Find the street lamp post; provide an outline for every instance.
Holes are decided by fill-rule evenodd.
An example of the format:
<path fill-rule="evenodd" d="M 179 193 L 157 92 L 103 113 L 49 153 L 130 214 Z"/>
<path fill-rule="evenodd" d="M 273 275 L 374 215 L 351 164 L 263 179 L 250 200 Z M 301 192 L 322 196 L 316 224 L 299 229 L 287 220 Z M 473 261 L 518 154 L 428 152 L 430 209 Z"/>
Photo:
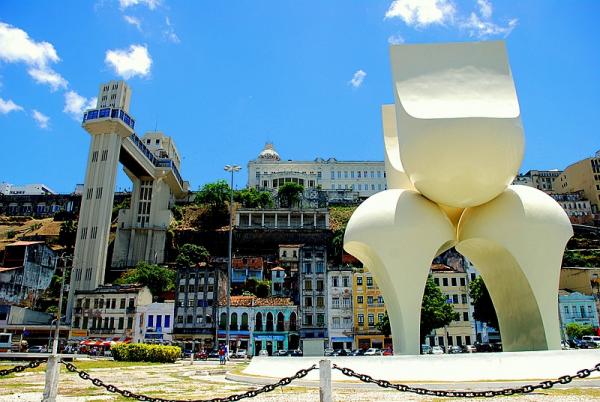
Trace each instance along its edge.
<path fill-rule="evenodd" d="M 60 290 L 57 317 L 52 323 L 56 322 L 56 325 L 52 347 L 52 353 L 48 359 L 43 397 L 42 402 L 55 402 L 56 400 L 58 388 L 59 364 L 58 346 L 59 340 L 60 323 L 62 311 L 63 298 L 65 278 L 67 271 L 67 265 L 65 261 L 72 260 L 72 256 L 62 253 L 60 257 L 57 257 L 56 264 L 58 260 L 62 260 L 64 264 Z"/>
<path fill-rule="evenodd" d="M 228 251 L 228 268 L 227 291 L 226 327 L 226 350 L 227 354 L 226 358 L 228 358 L 230 343 L 230 319 L 231 297 L 232 264 L 232 246 L 233 224 L 233 185 L 234 173 L 242 169 L 239 165 L 225 165 L 224 170 L 231 173 L 230 197 L 229 210 L 230 219 L 229 220 L 229 228 Z"/>

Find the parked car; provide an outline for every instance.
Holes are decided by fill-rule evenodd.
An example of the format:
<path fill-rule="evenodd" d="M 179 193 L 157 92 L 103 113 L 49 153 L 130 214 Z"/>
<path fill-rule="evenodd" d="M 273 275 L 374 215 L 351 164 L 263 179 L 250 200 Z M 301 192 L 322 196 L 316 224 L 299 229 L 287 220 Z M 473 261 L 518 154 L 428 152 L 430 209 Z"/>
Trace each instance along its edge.
<path fill-rule="evenodd" d="M 207 360 L 208 358 L 208 354 L 204 351 L 199 351 L 194 354 L 194 359 L 203 360 Z"/>
<path fill-rule="evenodd" d="M 324 351 L 324 356 L 332 356 L 335 351 L 333 350 L 335 349 L 330 348 L 326 348 Z"/>
<path fill-rule="evenodd" d="M 421 354 L 431 354 L 431 346 L 424 344 L 422 344 L 421 347 Z"/>
<path fill-rule="evenodd" d="M 184 349 L 182 352 L 182 357 L 185 358 L 189 358 L 191 355 L 192 351 L 189 349 Z"/>
<path fill-rule="evenodd" d="M 37 345 L 29 348 L 27 350 L 28 353 L 43 353 L 47 352 L 47 350 L 46 346 L 41 346 Z"/>
<path fill-rule="evenodd" d="M 597 345 L 595 346 L 600 346 L 600 336 L 594 335 L 585 335 L 583 336 L 582 337 L 582 341 L 594 342 Z"/>
<path fill-rule="evenodd" d="M 365 352 L 365 350 L 363 349 L 357 349 L 353 351 L 352 351 L 350 355 L 353 356 L 364 356 Z"/>
<path fill-rule="evenodd" d="M 265 349 L 261 349 L 258 354 L 258 356 L 269 356 L 269 354 L 267 350 Z"/>
<path fill-rule="evenodd" d="M 462 347 L 455 345 L 453 346 L 449 346 L 448 348 L 448 352 L 446 353 L 453 354 L 458 354 L 463 352 Z"/>
<path fill-rule="evenodd" d="M 374 348 L 370 348 L 363 354 L 366 356 L 375 356 L 380 355 L 382 354 L 380 350 L 381 349 Z"/>
<path fill-rule="evenodd" d="M 473 353 L 477 352 L 477 350 L 475 346 L 471 345 L 463 345 L 462 349 L 463 353 Z"/>
<path fill-rule="evenodd" d="M 597 344 L 593 341 L 585 340 L 581 340 L 579 344 L 579 348 L 582 349 L 593 349 L 597 348 Z"/>
<path fill-rule="evenodd" d="M 290 351 L 289 355 L 295 357 L 302 357 L 303 355 L 303 351 L 301 349 L 298 349 Z"/>
<path fill-rule="evenodd" d="M 491 344 L 492 350 L 492 352 L 502 352 L 502 343 L 500 342 L 495 343 Z"/>
<path fill-rule="evenodd" d="M 475 345 L 477 353 L 488 352 L 492 352 L 493 350 L 492 345 L 489 343 L 476 343 Z"/>
<path fill-rule="evenodd" d="M 247 356 L 247 350 L 245 349 L 239 349 L 235 352 L 234 356 L 237 358 L 246 358 Z"/>
<path fill-rule="evenodd" d="M 444 350 L 439 346 L 433 346 L 430 353 L 434 355 L 437 355 L 444 354 Z"/>
<path fill-rule="evenodd" d="M 393 349 L 391 348 L 387 348 L 382 352 L 383 356 L 391 356 L 395 353 L 393 353 Z"/>
<path fill-rule="evenodd" d="M 208 352 L 208 358 L 219 358 L 219 350 L 217 349 L 212 349 L 212 350 Z"/>
<path fill-rule="evenodd" d="M 273 356 L 277 356 L 281 357 L 289 355 L 288 354 L 288 352 L 289 351 L 281 349 L 283 350 L 278 350 L 273 353 Z"/>
<path fill-rule="evenodd" d="M 350 354 L 344 349 L 336 349 L 331 356 L 347 356 Z"/>

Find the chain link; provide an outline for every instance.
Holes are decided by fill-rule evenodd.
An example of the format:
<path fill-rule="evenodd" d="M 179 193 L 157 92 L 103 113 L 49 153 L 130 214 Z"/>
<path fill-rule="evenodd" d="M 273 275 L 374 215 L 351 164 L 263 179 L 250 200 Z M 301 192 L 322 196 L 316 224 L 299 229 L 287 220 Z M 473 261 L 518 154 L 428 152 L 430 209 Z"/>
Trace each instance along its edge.
<path fill-rule="evenodd" d="M 21 372 L 27 369 L 35 368 L 39 366 L 41 364 L 47 362 L 44 360 L 34 360 L 25 365 L 18 365 L 12 368 L 8 369 L 1 369 L 0 372 L 0 377 L 9 375 L 9 374 L 17 372 Z"/>
<path fill-rule="evenodd" d="M 592 373 L 596 371 L 600 372 L 600 363 L 593 368 L 579 370 L 575 376 L 565 375 L 560 377 L 555 380 L 549 380 L 543 381 L 537 384 L 527 385 L 514 388 L 507 388 L 498 390 L 478 391 L 433 390 L 422 388 L 416 388 L 401 384 L 395 384 L 385 380 L 375 379 L 368 375 L 358 373 L 347 367 L 340 367 L 333 363 L 332 368 L 336 370 L 341 371 L 343 375 L 356 378 L 362 382 L 375 384 L 380 387 L 385 388 L 391 388 L 401 392 L 407 392 L 422 395 L 445 397 L 474 398 L 481 397 L 510 396 L 510 395 L 530 393 L 538 389 L 548 389 L 558 384 L 568 384 L 574 379 L 581 379 L 589 377 Z"/>
<path fill-rule="evenodd" d="M 293 381 L 305 377 L 311 371 L 317 369 L 316 365 L 298 371 L 292 376 L 283 378 L 275 383 L 266 385 L 263 387 L 255 390 L 251 390 L 241 394 L 235 394 L 227 397 L 219 398 L 196 400 L 185 400 L 165 399 L 158 397 L 151 397 L 146 395 L 133 393 L 133 392 L 121 389 L 113 385 L 104 383 L 102 380 L 93 377 L 85 371 L 79 369 L 71 363 L 61 360 L 69 372 L 77 373 L 80 378 L 90 381 L 94 385 L 98 387 L 104 387 L 108 392 L 117 393 L 128 398 L 136 399 L 140 401 L 159 402 L 223 402 L 238 401 L 245 398 L 252 398 L 262 393 L 266 393 L 289 384 Z"/>

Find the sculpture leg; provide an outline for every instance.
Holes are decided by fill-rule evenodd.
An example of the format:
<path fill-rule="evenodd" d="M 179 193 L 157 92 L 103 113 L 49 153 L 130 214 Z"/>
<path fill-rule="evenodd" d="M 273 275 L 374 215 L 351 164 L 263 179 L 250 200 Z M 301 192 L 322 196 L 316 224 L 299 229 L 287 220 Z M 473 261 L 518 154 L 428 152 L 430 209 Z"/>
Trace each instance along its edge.
<path fill-rule="evenodd" d="M 434 203 L 414 191 L 394 189 L 378 193 L 368 199 L 358 207 L 349 221 L 345 232 L 344 243 L 345 250 L 360 260 L 372 273 L 384 296 L 392 330 L 394 348 L 395 354 L 420 354 L 420 314 L 425 282 L 429 272 L 432 260 L 440 251 L 448 248 L 455 242 L 456 230 L 442 210 Z"/>
<path fill-rule="evenodd" d="M 459 224 L 459 243 L 455 248 L 472 261 L 479 270 L 490 293 L 498 318 L 504 351 L 509 351 L 560 349 L 560 339 L 558 309 L 558 290 L 561 262 L 566 243 L 573 233 L 570 222 L 564 211 L 551 197 L 536 189 L 523 186 L 511 186 L 497 198 L 485 204 L 465 210 Z"/>

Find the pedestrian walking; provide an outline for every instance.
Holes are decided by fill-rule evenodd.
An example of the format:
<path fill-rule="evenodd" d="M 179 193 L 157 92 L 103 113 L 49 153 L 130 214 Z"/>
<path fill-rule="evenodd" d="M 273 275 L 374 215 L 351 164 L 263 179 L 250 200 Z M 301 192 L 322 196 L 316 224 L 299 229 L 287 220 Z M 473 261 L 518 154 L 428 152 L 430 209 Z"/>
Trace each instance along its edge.
<path fill-rule="evenodd" d="M 226 364 L 225 363 L 225 352 L 224 347 L 220 347 L 219 352 L 218 351 L 220 363 L 222 365 Z"/>

